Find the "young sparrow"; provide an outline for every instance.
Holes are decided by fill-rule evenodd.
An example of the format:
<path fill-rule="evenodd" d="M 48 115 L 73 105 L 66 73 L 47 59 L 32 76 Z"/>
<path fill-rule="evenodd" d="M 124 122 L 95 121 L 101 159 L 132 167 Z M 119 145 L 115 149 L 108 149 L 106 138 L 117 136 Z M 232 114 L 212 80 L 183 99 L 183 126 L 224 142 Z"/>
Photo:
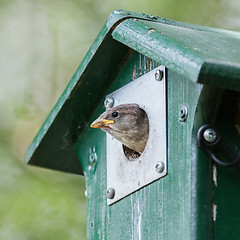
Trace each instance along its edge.
<path fill-rule="evenodd" d="M 118 140 L 125 146 L 135 151 L 140 154 L 143 152 L 147 142 L 149 133 L 149 123 L 148 118 L 144 110 L 140 108 L 138 104 L 122 104 L 115 107 L 111 108 L 107 110 L 96 119 L 91 125 L 92 128 L 99 128 L 110 134 Z"/>

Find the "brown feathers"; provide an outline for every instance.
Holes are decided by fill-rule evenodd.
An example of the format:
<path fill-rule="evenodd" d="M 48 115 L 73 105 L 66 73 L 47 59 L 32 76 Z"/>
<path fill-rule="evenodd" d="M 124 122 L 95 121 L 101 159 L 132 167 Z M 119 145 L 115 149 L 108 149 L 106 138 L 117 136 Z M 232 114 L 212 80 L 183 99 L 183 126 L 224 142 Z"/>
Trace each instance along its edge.
<path fill-rule="evenodd" d="M 149 125 L 148 118 L 144 110 L 140 108 L 137 104 L 121 104 L 106 111 L 97 118 L 90 126 L 94 128 L 99 128 L 105 131 L 110 134 L 118 140 L 124 145 L 133 150 L 141 154 L 143 152 L 147 142 L 149 133 Z"/>

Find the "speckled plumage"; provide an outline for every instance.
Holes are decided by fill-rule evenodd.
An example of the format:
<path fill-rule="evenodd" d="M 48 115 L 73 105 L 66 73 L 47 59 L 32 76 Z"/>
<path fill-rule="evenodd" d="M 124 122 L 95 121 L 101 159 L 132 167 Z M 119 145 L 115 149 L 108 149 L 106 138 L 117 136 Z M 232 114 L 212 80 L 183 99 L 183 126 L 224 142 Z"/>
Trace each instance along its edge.
<path fill-rule="evenodd" d="M 91 127 L 100 128 L 110 134 L 118 140 L 124 145 L 133 150 L 141 154 L 143 152 L 147 142 L 149 133 L 149 125 L 148 118 L 144 110 L 140 108 L 138 104 L 121 104 L 106 111 L 97 118 L 91 125 Z"/>

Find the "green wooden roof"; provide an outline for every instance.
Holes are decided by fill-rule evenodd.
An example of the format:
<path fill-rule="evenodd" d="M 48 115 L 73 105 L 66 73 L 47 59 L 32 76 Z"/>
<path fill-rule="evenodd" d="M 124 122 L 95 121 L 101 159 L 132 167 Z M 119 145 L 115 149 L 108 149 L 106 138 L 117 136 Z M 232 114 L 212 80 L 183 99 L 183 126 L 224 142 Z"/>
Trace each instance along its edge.
<path fill-rule="evenodd" d="M 79 174 L 83 174 L 80 162 L 75 153 L 73 147 L 76 141 L 85 127 L 89 127 L 87 124 L 94 110 L 119 71 L 131 48 L 145 55 L 194 82 L 234 90 L 240 90 L 240 51 L 239 47 L 240 39 L 240 34 L 236 32 L 204 27 L 172 21 L 145 14 L 141 14 L 118 10 L 112 13 L 70 81 L 68 85 L 39 131 L 26 153 L 26 162 L 30 164 L 63 171 Z"/>
<path fill-rule="evenodd" d="M 240 50 L 239 46 L 240 42 L 240 33 L 236 32 L 205 27 L 171 21 L 164 19 L 159 19 L 158 22 L 142 20 L 129 19 L 119 24 L 113 32 L 113 38 L 140 52 L 191 80 L 194 82 L 235 90 L 240 90 Z"/>

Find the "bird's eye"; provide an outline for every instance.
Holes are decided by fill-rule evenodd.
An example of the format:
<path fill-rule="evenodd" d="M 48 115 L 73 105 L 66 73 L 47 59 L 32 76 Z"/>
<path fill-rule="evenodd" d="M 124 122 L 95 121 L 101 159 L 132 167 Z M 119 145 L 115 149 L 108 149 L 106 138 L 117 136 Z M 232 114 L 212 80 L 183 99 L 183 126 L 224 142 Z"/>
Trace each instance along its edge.
<path fill-rule="evenodd" d="M 119 116 L 118 112 L 113 112 L 112 114 L 112 118 L 113 117 L 115 118 Z"/>

